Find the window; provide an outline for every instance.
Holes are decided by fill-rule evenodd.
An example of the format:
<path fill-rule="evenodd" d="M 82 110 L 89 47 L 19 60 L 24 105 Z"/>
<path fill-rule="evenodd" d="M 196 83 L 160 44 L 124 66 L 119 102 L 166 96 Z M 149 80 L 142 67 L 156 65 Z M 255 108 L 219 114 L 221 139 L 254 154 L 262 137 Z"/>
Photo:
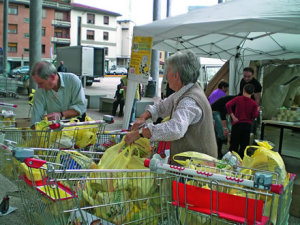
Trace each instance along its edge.
<path fill-rule="evenodd" d="M 46 36 L 46 28 L 44 27 L 42 27 L 42 36 Z"/>
<path fill-rule="evenodd" d="M 30 21 L 30 19 L 28 18 L 24 18 L 24 22 L 27 23 L 31 22 Z"/>
<path fill-rule="evenodd" d="M 93 14 L 87 14 L 87 23 L 91 24 L 95 24 L 95 15 Z"/>
<path fill-rule="evenodd" d="M 29 53 L 29 48 L 24 48 L 24 53 Z"/>
<path fill-rule="evenodd" d="M 44 8 L 42 11 L 42 18 L 46 18 L 46 10 Z"/>
<path fill-rule="evenodd" d="M 18 6 L 9 6 L 8 14 L 17 15 L 18 15 Z"/>
<path fill-rule="evenodd" d="M 29 36 L 29 33 L 24 33 L 24 38 L 29 38 L 30 34 Z"/>
<path fill-rule="evenodd" d="M 103 32 L 103 40 L 109 40 L 109 33 L 107 32 Z"/>
<path fill-rule="evenodd" d="M 55 29 L 54 33 L 54 37 L 56 37 L 61 38 L 62 36 L 62 30 L 58 29 Z"/>
<path fill-rule="evenodd" d="M 8 43 L 8 52 L 17 52 L 17 43 Z"/>
<path fill-rule="evenodd" d="M 108 47 L 104 47 L 104 52 L 107 57 L 108 54 Z"/>
<path fill-rule="evenodd" d="M 15 24 L 8 24 L 8 33 L 18 34 L 17 33 L 17 25 Z"/>
<path fill-rule="evenodd" d="M 45 54 L 45 45 L 42 45 L 41 51 L 42 49 L 42 54 Z"/>
<path fill-rule="evenodd" d="M 55 12 L 55 20 L 63 20 L 63 13 L 61 12 Z"/>
<path fill-rule="evenodd" d="M 94 40 L 94 31 L 90 30 L 87 30 L 87 40 Z"/>
<path fill-rule="evenodd" d="M 108 16 L 104 16 L 104 24 L 108 25 L 109 23 L 109 17 Z"/>

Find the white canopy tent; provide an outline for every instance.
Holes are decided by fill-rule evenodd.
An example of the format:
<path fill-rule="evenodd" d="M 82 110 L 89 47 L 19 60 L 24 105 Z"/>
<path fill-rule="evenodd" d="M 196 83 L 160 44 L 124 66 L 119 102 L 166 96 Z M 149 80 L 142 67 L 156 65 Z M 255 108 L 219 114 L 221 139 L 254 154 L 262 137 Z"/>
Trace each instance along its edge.
<path fill-rule="evenodd" d="M 235 88 L 239 82 L 238 76 L 239 70 L 243 68 L 243 64 L 247 65 L 246 61 L 253 60 L 276 59 L 285 60 L 295 58 L 300 58 L 300 0 L 238 0 L 230 2 L 219 4 L 215 6 L 195 10 L 179 16 L 169 18 L 134 28 L 134 36 L 153 36 L 153 48 L 170 52 L 174 52 L 185 49 L 189 49 L 193 51 L 200 57 L 215 58 L 230 60 L 230 94 L 236 94 Z"/>

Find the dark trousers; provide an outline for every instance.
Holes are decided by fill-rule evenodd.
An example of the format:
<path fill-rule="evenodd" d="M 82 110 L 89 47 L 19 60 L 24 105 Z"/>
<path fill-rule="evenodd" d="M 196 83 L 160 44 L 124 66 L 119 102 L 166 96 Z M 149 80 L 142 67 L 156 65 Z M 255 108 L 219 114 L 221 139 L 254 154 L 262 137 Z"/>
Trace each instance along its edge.
<path fill-rule="evenodd" d="M 121 116 L 123 115 L 123 110 L 125 102 L 124 99 L 119 99 L 121 100 L 117 100 L 113 102 L 113 106 L 112 115 L 115 116 L 116 114 L 117 109 L 120 104 L 120 106 L 119 116 Z"/>
<path fill-rule="evenodd" d="M 232 127 L 230 143 L 230 150 L 233 151 L 237 152 L 240 156 L 243 159 L 245 148 L 249 145 L 250 139 L 251 128 L 251 124 L 247 123 L 237 123 L 239 124 L 234 124 Z"/>

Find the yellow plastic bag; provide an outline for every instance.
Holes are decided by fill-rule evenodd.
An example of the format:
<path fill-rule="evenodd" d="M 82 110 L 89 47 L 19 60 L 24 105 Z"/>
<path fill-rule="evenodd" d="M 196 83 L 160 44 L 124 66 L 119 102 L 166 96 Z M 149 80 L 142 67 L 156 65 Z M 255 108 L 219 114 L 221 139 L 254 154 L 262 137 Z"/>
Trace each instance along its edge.
<path fill-rule="evenodd" d="M 44 175 L 44 169 L 39 169 L 31 168 L 31 171 L 25 163 L 21 163 L 20 165 L 23 172 L 26 176 L 28 180 L 33 181 L 33 180 L 35 181 L 39 181 L 43 179 L 46 175 L 45 173 Z M 47 168 L 47 165 L 45 164 L 44 163 L 43 167 Z"/>
<path fill-rule="evenodd" d="M 285 180 L 287 173 L 285 167 L 285 165 L 281 157 L 278 152 L 271 151 L 272 147 L 267 143 L 263 142 L 258 142 L 259 146 L 248 146 L 245 150 L 242 166 L 245 167 L 273 172 L 275 172 L 279 175 L 278 178 L 280 184 L 285 184 Z M 248 156 L 247 151 L 250 147 L 256 149 L 253 154 L 252 156 Z"/>

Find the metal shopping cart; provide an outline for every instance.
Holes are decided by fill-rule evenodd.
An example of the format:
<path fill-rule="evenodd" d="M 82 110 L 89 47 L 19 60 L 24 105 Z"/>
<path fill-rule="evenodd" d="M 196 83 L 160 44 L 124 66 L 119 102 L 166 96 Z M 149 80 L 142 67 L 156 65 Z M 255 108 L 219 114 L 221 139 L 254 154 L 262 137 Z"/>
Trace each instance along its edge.
<path fill-rule="evenodd" d="M 117 130 L 115 131 L 110 131 L 104 132 L 98 136 L 98 140 L 95 149 L 98 151 L 103 152 L 108 149 L 108 148 L 121 142 L 121 141 L 126 134 L 127 132 L 127 130 Z"/>
<path fill-rule="evenodd" d="M 15 127 L 15 114 L 13 110 L 13 109 L 17 108 L 17 105 L 13 104 L 6 103 L 0 102 L 0 128 L 1 130 L 7 128 Z"/>
<path fill-rule="evenodd" d="M 30 224 L 92 224 L 93 221 L 99 224 L 157 224 L 161 217 L 159 209 L 161 204 L 160 185 L 162 178 L 151 173 L 149 169 L 139 170 L 107 170 L 75 168 L 70 168 L 70 163 L 65 166 L 63 162 L 52 161 L 52 162 L 39 159 L 32 159 L 32 149 L 24 156 L 25 149 L 15 151 L 14 156 L 25 163 L 28 167 L 28 174 L 19 177 L 19 187 L 22 194 L 22 201 L 25 207 Z M 38 174 L 44 178 L 40 181 L 34 178 Z"/>
<path fill-rule="evenodd" d="M 219 169 L 217 163 L 204 160 L 205 163 L 199 163 L 199 159 L 191 159 L 190 164 L 190 169 L 183 167 L 165 164 L 165 159 L 156 154 L 153 159 L 145 161 L 145 166 L 149 166 L 151 170 L 161 174 L 166 174 L 174 178 L 165 182 L 165 196 L 167 196 L 166 206 L 167 214 L 167 224 L 287 224 L 295 175 L 289 174 L 289 178 L 286 185 L 278 184 L 278 174 L 267 171 L 256 170 L 236 166 L 237 172 L 231 170 Z"/>
<path fill-rule="evenodd" d="M 104 116 L 103 120 L 92 121 L 82 122 L 78 122 L 52 121 L 49 125 L 44 127 L 40 130 L 33 130 L 28 128 L 7 129 L 0 131 L 5 134 L 5 139 L 8 140 L 13 141 L 18 143 L 18 146 L 27 147 L 53 148 L 68 149 L 80 149 L 92 150 L 97 142 L 101 134 L 103 134 L 107 124 L 113 123 L 113 117 L 109 116 Z"/>
<path fill-rule="evenodd" d="M 91 158 L 88 157 L 73 150 L 69 150 L 33 148 L 24 148 L 14 147 L 12 148 L 8 148 L 7 153 L 10 151 L 10 161 L 12 165 L 13 171 L 11 172 L 14 176 L 14 181 L 18 186 L 19 192 L 26 215 L 29 224 L 57 224 L 59 209 L 68 208 L 74 205 L 76 201 L 81 198 L 81 193 L 79 189 L 76 189 L 78 182 L 73 180 L 74 176 L 77 177 L 76 173 L 69 174 L 63 173 L 54 173 L 53 170 L 57 169 L 61 171 L 70 170 L 75 170 L 73 171 L 89 169 L 94 164 Z M 0 206 L 1 213 L 5 213 L 9 207 L 9 195 L 15 196 L 15 193 L 8 192 L 5 196 Z M 81 174 L 79 178 L 84 180 L 86 178 L 86 174 Z M 6 157 L 9 158 L 9 153 Z M 57 199 L 61 200 L 58 203 Z"/>

